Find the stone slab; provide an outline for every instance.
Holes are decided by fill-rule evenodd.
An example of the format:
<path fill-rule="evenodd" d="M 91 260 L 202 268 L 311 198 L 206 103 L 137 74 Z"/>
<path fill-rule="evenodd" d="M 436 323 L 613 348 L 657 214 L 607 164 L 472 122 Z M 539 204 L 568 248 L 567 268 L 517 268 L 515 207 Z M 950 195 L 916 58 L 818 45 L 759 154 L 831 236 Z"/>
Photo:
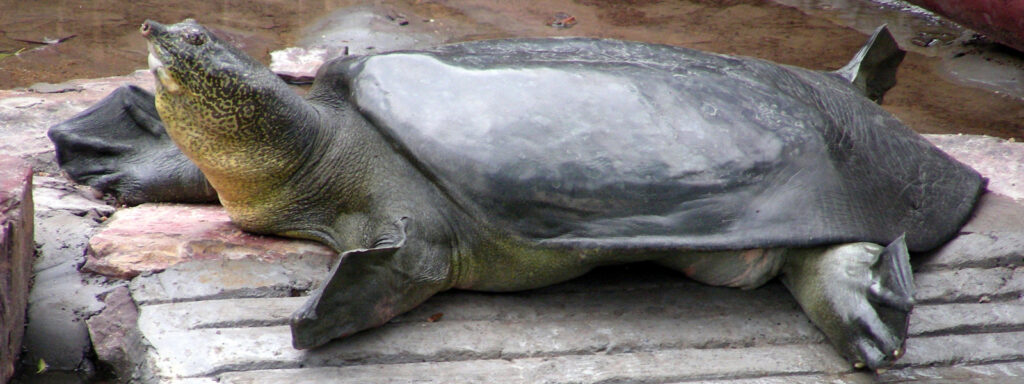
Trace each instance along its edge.
<path fill-rule="evenodd" d="M 276 262 L 303 257 L 331 259 L 336 253 L 324 246 L 310 241 L 288 240 L 276 237 L 256 235 L 244 232 L 232 223 L 222 207 L 214 205 L 143 204 L 139 206 L 120 210 L 113 215 L 103 230 L 90 239 L 84 270 L 112 277 L 130 278 L 142 273 L 158 272 L 178 263 L 191 260 L 232 260 L 250 258 L 266 262 Z"/>
<path fill-rule="evenodd" d="M 487 359 L 483 360 L 379 365 L 362 365 L 293 370 L 267 370 L 219 375 L 220 383 L 243 384 L 291 382 L 289 383 L 411 383 L 556 383 L 560 382 L 577 383 L 665 382 L 700 379 L 756 377 L 798 374 L 814 374 L 847 370 L 845 361 L 828 352 L 825 345 L 792 345 L 727 349 L 687 349 L 611 354 L 587 354 L 515 359 Z"/>
<path fill-rule="evenodd" d="M 881 382 L 909 382 L 962 384 L 1016 383 L 1024 382 L 1024 362 L 1015 361 L 1013 362 L 1000 362 L 981 364 L 929 367 L 910 367 L 902 369 L 891 370 L 879 376 Z"/>
<path fill-rule="evenodd" d="M 13 376 L 21 350 L 30 285 L 32 277 L 32 267 L 35 257 L 34 230 L 34 208 L 32 196 L 32 167 L 27 163 L 20 159 L 0 154 L 0 382 L 5 382 Z"/>
<path fill-rule="evenodd" d="M 68 179 L 49 176 L 36 176 L 34 180 L 34 194 L 37 211 L 65 211 L 76 216 L 87 217 L 97 220 L 101 220 L 111 216 L 117 209 L 96 197 L 91 188 L 71 184 Z"/>
<path fill-rule="evenodd" d="M 828 345 L 797 309 L 779 301 L 791 301 L 780 286 L 769 287 L 768 302 L 739 291 L 694 285 L 693 289 L 654 291 L 641 289 L 583 295 L 579 294 L 545 293 L 515 297 L 501 305 L 471 292 L 452 292 L 439 295 L 430 308 L 419 308 L 398 321 L 314 351 L 296 351 L 289 348 L 290 336 L 284 319 L 304 301 L 300 298 L 223 300 L 146 306 L 140 324 L 153 346 L 169 356 L 189 355 L 191 359 L 154 358 L 162 375 L 206 375 L 240 366 L 289 368 L 368 364 L 409 364 L 420 361 L 484 360 L 595 354 L 614 354 L 687 348 L 722 349 L 778 345 Z M 933 335 L 968 337 L 941 340 L 961 343 L 957 357 L 984 363 L 989 339 L 969 333 L 1009 335 L 1011 341 L 1024 327 L 1024 304 L 1015 301 L 980 304 L 919 305 L 911 318 L 912 345 L 923 339 L 926 343 L 910 351 L 919 356 L 914 365 L 946 364 L 948 358 L 931 350 L 937 342 L 928 340 Z M 699 297 L 717 304 L 715 308 L 691 308 L 672 301 L 680 297 Z M 444 313 L 440 321 L 430 322 L 428 312 Z M 994 355 L 996 359 L 1007 357 L 1006 349 Z M 199 345 L 180 340 L 202 340 Z M 491 308 L 490 313 L 480 313 L 481 308 Z M 829 354 L 839 358 L 835 352 L 826 348 Z"/>
<path fill-rule="evenodd" d="M 999 299 L 1003 300 L 1016 299 L 1024 296 L 1024 269 L 1013 267 L 999 267 L 995 268 L 968 268 L 956 270 L 940 271 L 914 274 L 916 288 L 915 297 L 918 303 L 951 303 L 982 302 Z"/>
<path fill-rule="evenodd" d="M 1024 359 L 1024 331 L 1011 332 L 958 334 L 914 338 L 908 341 L 906 356 L 896 363 L 896 367 L 917 366 L 948 366 L 956 364 L 980 364 L 997 362 L 1018 361 Z"/>
<path fill-rule="evenodd" d="M 1019 201 L 1024 201 L 1024 143 L 1014 142 L 992 137 L 972 135 L 923 135 L 931 142 L 958 160 L 970 166 L 989 179 L 988 190 L 1004 195 Z"/>
<path fill-rule="evenodd" d="M 934 305 L 919 305 L 914 308 L 911 318 L 909 333 L 916 336 L 924 336 L 948 334 L 959 334 L 987 332 L 1007 332 L 1024 330 L 1024 302 L 1017 300 L 1003 302 L 973 303 Z"/>
<path fill-rule="evenodd" d="M 241 259 L 199 260 L 177 264 L 160 273 L 149 274 L 135 278 L 129 283 L 133 299 L 141 305 L 174 302 L 236 298 L 269 297 L 288 297 L 303 294 L 313 287 L 314 282 L 325 277 L 331 267 L 331 259 L 317 256 L 298 256 L 286 263 L 271 263 L 245 258 Z"/>
<path fill-rule="evenodd" d="M 795 344 L 709 348 L 678 348 L 617 352 L 607 351 L 597 352 L 589 351 L 529 357 L 499 356 L 495 357 L 451 359 L 424 362 L 419 360 L 380 362 L 351 360 L 320 364 L 316 361 L 305 359 L 301 365 L 265 362 L 246 370 L 226 369 L 215 376 L 222 382 L 245 382 L 262 383 L 280 376 L 266 370 L 280 370 L 277 374 L 290 374 L 295 377 L 292 382 L 316 382 L 332 376 L 331 382 L 376 382 L 394 377 L 401 382 L 409 382 L 408 374 L 420 373 L 423 382 L 493 382 L 494 376 L 477 376 L 479 369 L 504 376 L 510 371 L 546 371 L 547 377 L 526 376 L 526 382 L 646 382 L 695 381 L 713 379 L 733 379 L 798 374 L 821 374 L 839 378 L 855 372 L 826 343 L 810 344 Z M 919 369 L 942 367 L 949 368 L 980 365 L 1022 360 L 1023 332 L 1009 332 L 922 337 L 917 337 L 908 343 L 908 357 L 898 363 L 896 369 L 908 376 L 910 368 Z M 537 361 L 548 362 L 546 370 L 529 363 Z M 999 373 L 1007 377 L 1006 372 L 992 372 L 991 377 Z M 447 373 L 434 374 L 437 368 Z M 744 367 L 733 360 L 746 362 Z M 274 341 L 271 337 L 261 341 Z"/>
<path fill-rule="evenodd" d="M 132 357 L 145 352 L 138 329 L 135 325 L 138 320 L 138 310 L 127 288 L 122 286 L 107 293 L 104 298 L 105 307 L 101 312 L 89 318 L 87 324 L 93 348 L 99 360 L 109 364 L 116 377 L 123 381 L 128 381 L 134 373 L 134 361 Z"/>
<path fill-rule="evenodd" d="M 877 376 L 870 373 L 862 372 L 852 372 L 854 373 L 832 374 L 808 374 L 796 375 L 764 376 L 751 378 L 737 379 L 703 380 L 697 381 L 703 384 L 819 384 L 824 383 L 865 384 L 873 384 L 878 383 Z"/>
<path fill-rule="evenodd" d="M 193 301 L 174 303 L 153 304 L 145 306 L 147 328 L 154 330 L 189 330 L 219 328 L 261 327 L 286 325 L 290 314 L 297 309 L 306 301 L 306 297 L 284 297 L 280 298 L 247 298 Z"/>
<path fill-rule="evenodd" d="M 1024 266 L 1024 203 L 1017 202 L 1006 196 L 994 193 L 987 193 L 982 196 L 972 217 L 962 229 L 960 235 L 939 249 L 927 255 L 920 255 L 913 260 L 915 271 L 943 269 L 1009 267 Z"/>
<path fill-rule="evenodd" d="M 170 313 L 146 306 L 142 307 L 139 325 L 146 338 L 159 353 L 152 356 L 157 372 L 166 377 L 187 377 L 208 375 L 238 367 L 265 367 L 290 368 L 358 364 L 393 364 L 426 361 L 472 360 L 643 351 L 672 350 L 682 348 L 734 348 L 752 345 L 824 343 L 824 339 L 796 308 L 787 306 L 771 311 L 749 310 L 745 313 L 727 313 L 740 311 L 754 300 L 742 300 L 710 313 L 686 313 L 684 308 L 654 314 L 636 309 L 637 296 L 619 296 L 619 300 L 605 295 L 594 295 L 591 299 L 614 308 L 611 313 L 574 316 L 573 306 L 559 310 L 547 308 L 552 315 L 530 321 L 498 320 L 493 316 L 479 320 L 444 320 L 429 322 L 429 315 L 416 317 L 416 321 L 400 322 L 354 336 L 311 351 L 292 350 L 290 330 L 286 325 L 254 327 L 237 326 L 218 328 L 174 329 L 157 320 L 171 317 Z M 458 319 L 458 300 L 437 309 Z M 236 312 L 233 302 L 223 301 L 223 312 Z M 529 312 L 543 308 L 519 306 Z M 718 296 L 708 293 L 707 300 L 718 300 Z M 178 306 L 177 314 L 191 312 Z M 301 303 L 290 299 L 289 304 L 296 305 Z M 652 302 L 661 298 L 653 294 Z M 287 309 L 279 318 L 291 313 Z"/>

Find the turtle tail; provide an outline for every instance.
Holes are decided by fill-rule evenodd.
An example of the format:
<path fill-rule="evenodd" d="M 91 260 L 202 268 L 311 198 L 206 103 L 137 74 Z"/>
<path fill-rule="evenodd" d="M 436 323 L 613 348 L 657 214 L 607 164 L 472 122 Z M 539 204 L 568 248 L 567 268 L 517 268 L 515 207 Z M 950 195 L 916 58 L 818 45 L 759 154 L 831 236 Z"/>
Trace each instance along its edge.
<path fill-rule="evenodd" d="M 833 72 L 851 83 L 867 97 L 881 105 L 884 94 L 896 84 L 896 72 L 906 53 L 898 45 L 889 31 L 886 25 L 882 25 L 874 31 L 873 35 L 847 65 Z"/>

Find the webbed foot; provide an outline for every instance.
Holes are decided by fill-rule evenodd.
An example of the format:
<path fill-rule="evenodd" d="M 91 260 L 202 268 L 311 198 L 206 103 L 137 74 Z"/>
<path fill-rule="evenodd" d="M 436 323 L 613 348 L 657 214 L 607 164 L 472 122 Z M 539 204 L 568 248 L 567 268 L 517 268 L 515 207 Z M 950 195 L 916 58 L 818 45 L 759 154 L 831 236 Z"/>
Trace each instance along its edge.
<path fill-rule="evenodd" d="M 887 367 L 903 355 L 908 326 L 908 316 L 914 304 L 913 296 L 914 292 L 908 253 L 903 236 L 886 247 L 871 243 L 852 243 L 823 248 L 789 251 L 782 279 L 809 317 L 826 335 L 837 349 L 857 368 L 877 369 Z"/>
<path fill-rule="evenodd" d="M 88 185 L 100 191 L 113 194 L 122 204 L 133 205 L 148 202 L 217 202 L 217 195 L 201 172 L 175 145 L 167 134 L 155 108 L 154 95 L 135 86 L 122 86 L 93 106 L 68 120 L 49 128 L 48 136 L 55 145 L 58 164 L 76 182 Z"/>
<path fill-rule="evenodd" d="M 437 248 L 417 239 L 407 239 L 406 227 L 409 217 L 402 217 L 390 228 L 376 237 L 374 248 L 350 250 L 342 253 L 330 276 L 318 289 L 311 293 L 308 301 L 292 315 L 290 321 L 293 347 L 297 349 L 315 348 L 336 338 L 345 337 L 360 331 L 383 325 L 395 316 L 410 310 L 435 294 L 450 287 L 451 266 L 449 262 L 450 254 L 445 247 Z M 414 233 L 420 233 L 421 228 L 416 228 Z"/>

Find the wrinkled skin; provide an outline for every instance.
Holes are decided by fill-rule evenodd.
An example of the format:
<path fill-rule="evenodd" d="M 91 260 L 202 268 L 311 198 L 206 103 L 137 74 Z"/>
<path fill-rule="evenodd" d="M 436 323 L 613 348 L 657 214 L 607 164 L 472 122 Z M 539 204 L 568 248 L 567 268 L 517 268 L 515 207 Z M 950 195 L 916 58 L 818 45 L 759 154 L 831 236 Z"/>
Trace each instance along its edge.
<path fill-rule="evenodd" d="M 833 75 L 655 45 L 581 39 L 504 41 L 469 43 L 422 56 L 407 54 L 414 64 L 437 58 L 453 60 L 435 68 L 458 73 L 479 64 L 487 76 L 521 64 L 528 74 L 574 74 L 572 68 L 595 68 L 628 83 L 646 74 L 677 76 L 701 84 L 722 84 L 713 77 L 722 74 L 774 91 L 764 93 L 771 103 L 788 103 L 836 133 L 819 137 L 812 126 L 788 138 L 811 137 L 807 148 L 826 157 L 799 168 L 796 153 L 744 170 L 727 161 L 719 185 L 775 185 L 824 167 L 853 168 L 855 175 L 898 175 L 897 166 L 923 178 L 905 180 L 893 190 L 921 193 L 875 196 L 911 212 L 926 211 L 921 220 L 906 220 L 894 211 L 858 219 L 887 225 L 885 233 L 844 236 L 840 230 L 858 225 L 849 218 L 832 220 L 840 235 L 784 234 L 788 227 L 800 227 L 801 214 L 788 215 L 755 237 L 714 237 L 735 228 L 714 222 L 691 226 L 704 232 L 646 236 L 641 225 L 622 232 L 614 224 L 597 227 L 609 237 L 571 238 L 557 231 L 594 221 L 659 223 L 698 202 L 772 199 L 772 194 L 748 198 L 727 188 L 696 188 L 692 197 L 673 191 L 672 198 L 692 199 L 657 213 L 662 170 L 626 169 L 622 174 L 652 183 L 629 189 L 602 189 L 610 174 L 598 169 L 595 178 L 564 179 L 591 188 L 588 193 L 618 201 L 616 206 L 593 200 L 595 206 L 578 205 L 585 193 L 546 188 L 527 179 L 502 181 L 507 190 L 488 190 L 486 175 L 472 170 L 499 164 L 467 162 L 476 145 L 447 152 L 436 145 L 424 152 L 390 120 L 405 104 L 378 110 L 369 96 L 418 91 L 382 87 L 390 73 L 402 72 L 402 55 L 338 60 L 324 65 L 307 99 L 297 96 L 269 70 L 190 20 L 169 27 L 148 20 L 141 29 L 150 44 L 150 64 L 158 83 L 154 102 L 138 89 L 123 88 L 91 110 L 50 130 L 62 166 L 72 178 L 130 201 L 209 201 L 211 185 L 235 224 L 248 231 L 321 241 L 342 254 L 332 273 L 291 320 L 295 348 L 310 348 L 384 323 L 443 290 L 452 288 L 503 291 L 540 287 L 576 277 L 599 265 L 651 260 L 709 284 L 753 289 L 779 274 L 811 319 L 856 367 L 883 368 L 902 355 L 913 294 L 908 250 L 925 250 L 948 239 L 964 221 L 983 185 L 977 174 L 940 153 L 857 93 L 879 100 L 891 85 L 902 53 L 882 29 L 849 65 Z M 472 126 L 473 119 L 497 115 L 468 108 L 446 118 L 469 134 L 498 127 L 492 121 Z M 629 134 L 661 129 L 640 126 L 613 130 L 624 133 L 618 147 L 594 156 L 633 162 Z M 960 201 L 957 212 L 933 212 L 932 186 Z M 777 182 L 755 171 L 776 165 L 794 173 Z M 507 200 L 508 190 L 536 191 L 546 201 Z M 653 55 L 635 66 L 607 47 Z M 820 181 L 856 196 L 857 187 L 836 176 Z M 686 108 L 652 99 L 640 103 L 671 114 Z M 512 85 L 486 90 L 496 99 L 526 89 Z M 839 209 L 846 205 L 828 193 L 808 198 Z M 545 226 L 533 234 L 510 223 L 511 218 Z M 711 172 L 690 172 L 683 180 L 704 183 Z M 750 117 L 750 110 L 723 109 L 728 117 Z M 783 121 L 765 128 L 804 126 L 805 121 Z M 734 74 L 705 63 L 735 63 Z M 864 158 L 881 158 L 882 170 L 860 162 Z M 600 98 L 592 94 L 565 100 L 566 104 Z M 398 63 L 395 71 L 376 72 L 384 63 Z M 512 151 L 529 149 L 509 141 L 503 148 Z M 164 196 L 152 191 L 166 185 L 175 186 Z M 406 67 L 410 74 L 435 67 Z M 729 128 L 741 133 L 753 128 L 742 125 Z M 638 111 L 612 111 L 612 118 Z M 573 170 L 572 157 L 560 163 Z M 683 61 L 670 63 L 662 53 Z M 587 132 L 588 126 L 564 127 Z M 555 118 L 542 110 L 540 118 Z"/>

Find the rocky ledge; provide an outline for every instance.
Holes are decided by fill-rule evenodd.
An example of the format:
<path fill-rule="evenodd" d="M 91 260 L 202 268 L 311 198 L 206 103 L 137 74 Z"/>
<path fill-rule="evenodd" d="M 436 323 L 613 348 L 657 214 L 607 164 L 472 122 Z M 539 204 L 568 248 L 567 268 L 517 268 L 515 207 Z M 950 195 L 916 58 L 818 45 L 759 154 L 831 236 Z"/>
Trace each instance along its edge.
<path fill-rule="evenodd" d="M 21 350 L 33 263 L 35 259 L 32 188 L 32 169 L 25 161 L 13 157 L 0 155 L 0 382 L 5 382 L 13 376 Z"/>

